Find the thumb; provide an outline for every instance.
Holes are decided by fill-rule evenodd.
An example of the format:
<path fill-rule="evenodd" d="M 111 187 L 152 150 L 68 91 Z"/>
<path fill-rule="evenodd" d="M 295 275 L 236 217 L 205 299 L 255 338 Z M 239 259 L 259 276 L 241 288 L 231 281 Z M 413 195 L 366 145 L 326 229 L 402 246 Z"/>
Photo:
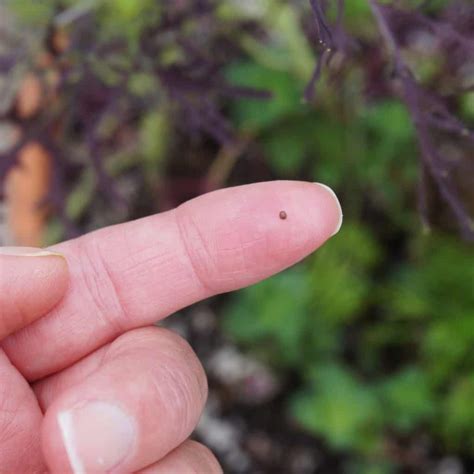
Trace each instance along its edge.
<path fill-rule="evenodd" d="M 68 269 L 66 260 L 61 255 L 44 250 L 25 247 L 0 247 L 0 340 L 12 333 L 26 326 L 45 314 L 53 308 L 65 294 L 68 284 Z"/>

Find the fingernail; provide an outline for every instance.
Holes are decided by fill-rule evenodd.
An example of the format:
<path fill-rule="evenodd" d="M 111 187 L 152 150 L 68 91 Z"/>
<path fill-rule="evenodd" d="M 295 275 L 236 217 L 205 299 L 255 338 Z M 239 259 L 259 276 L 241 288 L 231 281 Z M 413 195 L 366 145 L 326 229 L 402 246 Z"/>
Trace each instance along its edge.
<path fill-rule="evenodd" d="M 0 247 L 0 255 L 8 256 L 25 257 L 37 257 L 54 256 L 58 256 L 62 257 L 62 255 L 58 253 L 49 251 L 47 250 L 30 247 Z"/>
<path fill-rule="evenodd" d="M 341 228 L 342 227 L 343 219 L 343 213 L 341 205 L 339 200 L 335 192 L 328 186 L 324 184 L 320 183 L 314 183 L 323 188 L 331 195 L 337 204 L 337 206 L 339 210 L 339 219 L 336 224 L 334 232 L 331 235 L 331 237 L 337 234 Z"/>
<path fill-rule="evenodd" d="M 122 409 L 115 405 L 100 401 L 92 401 L 75 407 L 68 411 L 59 412 L 58 421 L 64 444 L 74 474 L 93 472 L 106 472 L 112 469 L 122 462 L 132 450 L 136 436 L 136 430 L 134 422 Z"/>

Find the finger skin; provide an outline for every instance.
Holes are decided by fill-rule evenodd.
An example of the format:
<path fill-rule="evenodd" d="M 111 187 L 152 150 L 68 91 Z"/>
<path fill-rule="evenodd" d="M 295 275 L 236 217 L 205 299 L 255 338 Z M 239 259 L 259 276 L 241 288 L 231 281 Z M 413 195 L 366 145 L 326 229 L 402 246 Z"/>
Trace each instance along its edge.
<path fill-rule="evenodd" d="M 215 457 L 209 449 L 203 445 L 192 440 L 188 440 L 169 454 L 159 462 L 140 471 L 136 474 L 222 474 L 223 471 Z"/>
<path fill-rule="evenodd" d="M 98 371 L 103 364 L 110 356 L 110 348 L 116 341 L 105 345 L 100 348 L 69 367 L 61 371 L 32 384 L 32 387 L 42 411 L 45 413 L 53 401 L 73 386 L 82 382 L 96 371 Z"/>
<path fill-rule="evenodd" d="M 29 380 L 36 380 L 68 366 L 127 330 L 153 323 L 203 298 L 247 286 L 278 272 L 299 261 L 324 243 L 339 226 L 341 215 L 340 206 L 331 194 L 321 186 L 311 183 L 280 181 L 229 188 L 199 197 L 170 212 L 102 230 L 79 239 L 62 244 L 55 248 L 68 257 L 73 282 L 61 305 L 40 321 L 5 340 L 3 346 L 10 358 Z M 283 209 L 288 217 L 283 220 L 279 216 Z"/>
<path fill-rule="evenodd" d="M 207 382 L 202 366 L 188 344 L 176 334 L 162 328 L 151 327 L 130 331 L 113 342 L 103 357 L 102 363 L 90 376 L 61 393 L 47 410 L 42 431 L 42 442 L 44 455 L 51 473 L 84 472 L 134 472 L 158 461 L 186 440 L 196 426 L 207 397 Z M 96 425 L 96 419 L 92 417 L 93 423 L 84 423 L 84 406 L 100 403 L 99 417 L 104 405 L 117 407 L 127 415 L 131 429 L 123 448 L 114 453 L 115 446 L 104 442 L 104 431 Z M 79 447 L 79 437 L 87 446 L 87 453 Z M 121 437 L 116 443 L 122 443 Z"/>
<path fill-rule="evenodd" d="M 0 339 L 41 317 L 54 307 L 65 293 L 68 285 L 68 270 L 66 260 L 59 255 L 50 255 L 39 249 L 0 247 Z M 11 363 L 2 349 L 0 349 L 0 473 L 12 473 L 47 472 L 42 454 L 39 435 L 43 416 L 35 396 L 28 383 Z M 10 253 L 14 250 L 15 254 Z"/>
<path fill-rule="evenodd" d="M 41 451 L 40 438 L 39 434 L 43 417 L 35 397 L 27 382 L 11 364 L 2 350 L 0 348 L 0 473 L 4 474 L 15 473 L 41 473 L 46 472 L 46 468 Z"/>
<path fill-rule="evenodd" d="M 66 292 L 68 284 L 68 270 L 66 260 L 58 255 L 26 256 L 0 255 L 0 340 L 12 333 L 26 326 L 47 313 L 56 305 Z"/>

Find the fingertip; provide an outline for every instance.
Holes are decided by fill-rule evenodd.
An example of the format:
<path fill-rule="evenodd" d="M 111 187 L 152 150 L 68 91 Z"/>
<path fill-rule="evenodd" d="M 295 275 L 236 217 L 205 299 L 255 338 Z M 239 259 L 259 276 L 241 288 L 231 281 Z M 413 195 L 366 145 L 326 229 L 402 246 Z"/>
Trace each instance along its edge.
<path fill-rule="evenodd" d="M 8 247 L 0 247 L 0 256 L 5 256 L 22 258 L 31 257 L 60 257 L 64 259 L 64 257 L 62 254 L 45 249 L 37 248 L 33 247 L 19 246 L 12 246 Z"/>
<path fill-rule="evenodd" d="M 319 187 L 326 193 L 326 199 L 330 197 L 330 202 L 327 206 L 328 212 L 328 217 L 334 229 L 330 236 L 331 237 L 337 234 L 340 230 L 342 226 L 343 222 L 343 212 L 341 204 L 334 190 L 328 186 L 322 183 L 314 183 Z"/>
<path fill-rule="evenodd" d="M 280 271 L 299 261 L 317 249 L 340 229 L 342 218 L 342 211 L 339 201 L 332 190 L 323 185 L 297 181 L 275 181 L 226 189 L 200 197 L 187 203 L 178 209 L 181 232 L 188 254 L 200 280 L 211 293 L 223 292 L 249 285 Z"/>
<path fill-rule="evenodd" d="M 49 251 L 45 251 L 44 255 L 42 256 L 42 260 L 46 262 L 45 265 L 47 274 L 50 281 L 51 289 L 55 288 L 56 299 L 57 299 L 56 303 L 63 297 L 69 285 L 69 267 L 68 262 L 65 256 L 59 253 Z"/>
<path fill-rule="evenodd" d="M 56 306 L 65 294 L 69 285 L 68 266 L 66 259 L 60 254 L 46 250 L 26 247 L 0 247 L 0 339 L 24 327 L 45 314 Z"/>

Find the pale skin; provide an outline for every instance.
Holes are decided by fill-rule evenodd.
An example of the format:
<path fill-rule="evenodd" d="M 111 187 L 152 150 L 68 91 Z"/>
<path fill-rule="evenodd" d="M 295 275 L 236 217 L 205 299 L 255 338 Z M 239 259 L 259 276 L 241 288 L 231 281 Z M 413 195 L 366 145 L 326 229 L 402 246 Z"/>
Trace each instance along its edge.
<path fill-rule="evenodd" d="M 0 248 L 0 473 L 22 472 L 79 473 L 218 473 L 222 471 L 214 455 L 205 447 L 189 439 L 198 421 L 207 398 L 207 382 L 202 366 L 189 345 L 178 336 L 153 324 L 181 309 L 210 296 L 248 286 L 287 268 L 314 251 L 339 230 L 342 219 L 340 206 L 333 193 L 322 186 L 311 183 L 281 181 L 231 188 L 204 195 L 166 213 L 105 229 L 45 250 L 34 249 Z"/>

